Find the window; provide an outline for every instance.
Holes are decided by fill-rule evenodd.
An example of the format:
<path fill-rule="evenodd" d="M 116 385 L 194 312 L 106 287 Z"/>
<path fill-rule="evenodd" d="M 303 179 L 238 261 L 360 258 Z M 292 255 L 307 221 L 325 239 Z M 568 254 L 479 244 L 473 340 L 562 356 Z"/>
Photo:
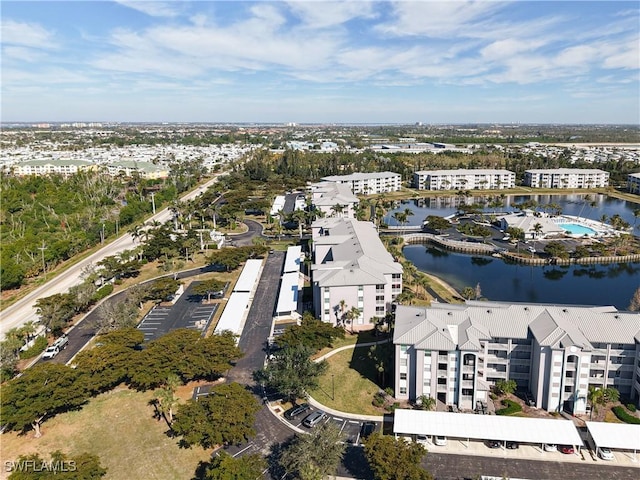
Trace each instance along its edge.
<path fill-rule="evenodd" d="M 376 303 L 384 303 L 384 295 L 376 295 Z"/>
<path fill-rule="evenodd" d="M 407 373 L 400 373 L 400 380 L 406 380 L 407 378 Z"/>
<path fill-rule="evenodd" d="M 405 353 L 406 354 L 408 347 L 407 345 L 400 345 L 400 349 L 401 353 Z"/>
<path fill-rule="evenodd" d="M 400 390 L 400 394 L 402 395 L 406 395 L 407 391 L 407 388 L 405 387 L 400 387 L 399 390 Z"/>

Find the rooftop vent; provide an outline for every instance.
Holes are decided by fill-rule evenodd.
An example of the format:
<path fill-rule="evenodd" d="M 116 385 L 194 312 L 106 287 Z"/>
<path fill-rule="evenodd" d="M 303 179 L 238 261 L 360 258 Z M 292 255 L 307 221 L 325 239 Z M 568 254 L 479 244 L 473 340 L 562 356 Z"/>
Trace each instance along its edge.
<path fill-rule="evenodd" d="M 524 309 L 526 311 L 530 310 L 528 309 L 530 308 L 525 306 Z"/>
<path fill-rule="evenodd" d="M 562 312 L 567 313 L 568 311 L 568 309 L 564 308 L 563 307 Z"/>
<path fill-rule="evenodd" d="M 489 309 L 485 312 L 488 313 L 492 313 L 492 311 L 493 310 Z"/>
<path fill-rule="evenodd" d="M 447 315 L 452 316 L 452 312 L 447 312 Z"/>

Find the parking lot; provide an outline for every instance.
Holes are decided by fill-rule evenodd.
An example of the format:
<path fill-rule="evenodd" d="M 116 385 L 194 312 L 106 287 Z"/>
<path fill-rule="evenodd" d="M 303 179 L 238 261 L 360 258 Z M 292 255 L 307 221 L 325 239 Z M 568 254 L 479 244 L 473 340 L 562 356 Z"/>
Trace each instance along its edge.
<path fill-rule="evenodd" d="M 319 425 L 325 423 L 331 422 L 336 426 L 343 436 L 343 441 L 348 444 L 355 445 L 361 445 L 361 434 L 363 421 L 350 419 L 328 414 L 326 416 Z M 304 419 L 309 415 L 318 410 L 317 408 L 312 407 L 303 414 L 292 420 L 287 420 L 291 425 L 300 429 L 306 432 L 310 432 L 314 429 L 306 427 L 303 423 Z M 375 422 L 375 432 L 380 431 L 381 427 L 380 422 Z"/>
<path fill-rule="evenodd" d="M 207 329 L 219 305 L 217 304 L 202 305 L 202 296 L 193 293 L 193 288 L 200 282 L 193 282 L 178 299 L 174 305 L 170 306 L 157 305 L 148 313 L 138 325 L 138 329 L 144 333 L 145 341 L 149 341 L 159 337 L 170 331 L 181 328 L 190 328 L 205 332 Z"/>

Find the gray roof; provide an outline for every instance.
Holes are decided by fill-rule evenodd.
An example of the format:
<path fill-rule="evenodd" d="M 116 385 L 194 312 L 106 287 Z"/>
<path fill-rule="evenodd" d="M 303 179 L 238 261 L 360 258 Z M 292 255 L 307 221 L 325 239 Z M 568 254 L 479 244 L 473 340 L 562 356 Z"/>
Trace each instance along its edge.
<path fill-rule="evenodd" d="M 359 202 L 358 197 L 353 194 L 349 186 L 334 182 L 322 182 L 311 186 L 313 190 L 314 194 L 313 204 L 316 206 L 326 206 L 331 207 L 337 204 L 343 205 L 356 204 Z"/>
<path fill-rule="evenodd" d="M 40 166 L 53 165 L 62 166 L 66 165 L 85 166 L 93 165 L 93 163 L 89 161 L 78 159 L 49 159 L 45 160 L 29 160 L 22 162 L 18 163 L 17 166 Z"/>
<path fill-rule="evenodd" d="M 330 231 L 330 235 L 322 235 L 313 239 L 314 245 L 331 245 L 329 253 L 322 259 L 316 258 L 312 268 L 314 282 L 318 282 L 320 286 L 365 285 L 386 283 L 385 274 L 402 273 L 402 266 L 389 254 L 379 238 L 374 223 L 342 218 L 323 218 L 314 222 L 312 227 L 315 231 L 320 228 Z"/>
<path fill-rule="evenodd" d="M 382 178 L 388 178 L 397 176 L 401 175 L 398 173 L 386 171 L 387 172 L 377 172 L 365 173 L 359 172 L 347 175 L 341 175 L 327 176 L 322 178 L 322 180 L 332 182 L 337 182 L 354 181 L 371 179 Z"/>
<path fill-rule="evenodd" d="M 531 334 L 541 346 L 548 346 L 552 348 L 566 348 L 574 345 L 586 350 L 595 350 L 593 343 L 611 343 L 632 344 L 640 341 L 640 312 L 620 312 L 611 306 L 592 306 L 483 302 L 470 301 L 465 304 L 433 304 L 429 307 L 398 306 L 396 312 L 394 343 L 414 345 L 418 348 L 437 350 L 479 350 L 481 339 L 501 338 L 524 339 Z"/>
<path fill-rule="evenodd" d="M 514 174 L 514 172 L 504 169 L 451 169 L 447 170 L 420 170 L 413 173 L 420 175 L 437 176 L 457 175 L 497 175 Z"/>

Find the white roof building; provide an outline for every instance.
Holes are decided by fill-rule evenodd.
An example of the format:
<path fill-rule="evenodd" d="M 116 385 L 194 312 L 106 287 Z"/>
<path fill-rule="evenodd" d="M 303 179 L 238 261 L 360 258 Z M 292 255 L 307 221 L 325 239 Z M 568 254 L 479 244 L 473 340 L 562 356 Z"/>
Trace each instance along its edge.
<path fill-rule="evenodd" d="M 338 175 L 323 177 L 321 180 L 328 182 L 334 182 L 348 185 L 354 194 L 362 194 L 367 195 L 398 191 L 401 186 L 401 175 L 396 172 L 388 172 L 356 173 L 345 175 Z"/>

